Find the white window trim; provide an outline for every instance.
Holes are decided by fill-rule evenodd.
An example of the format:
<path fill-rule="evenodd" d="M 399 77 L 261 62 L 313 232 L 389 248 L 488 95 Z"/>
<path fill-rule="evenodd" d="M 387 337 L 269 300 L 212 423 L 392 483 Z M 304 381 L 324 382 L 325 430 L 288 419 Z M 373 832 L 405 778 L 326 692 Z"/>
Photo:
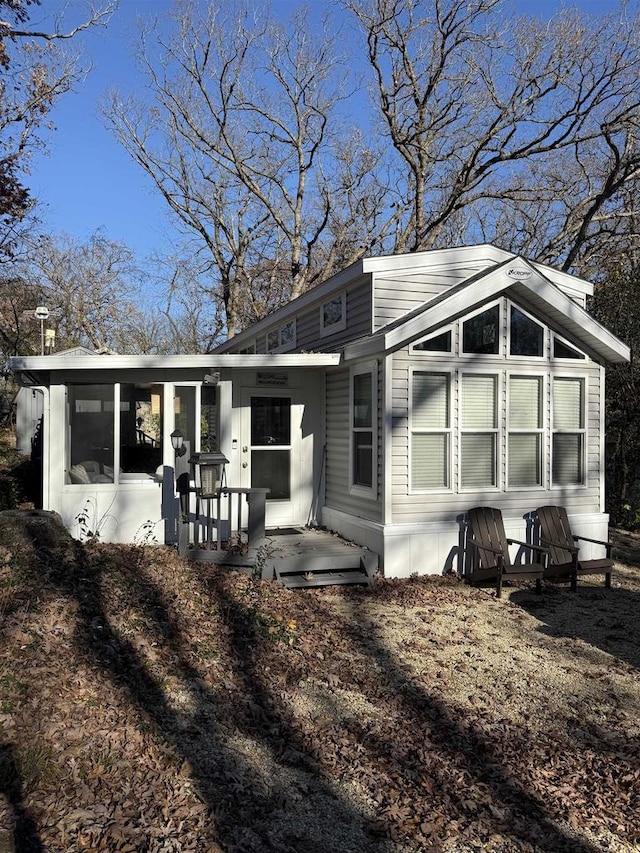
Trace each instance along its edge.
<path fill-rule="evenodd" d="M 534 360 L 536 363 L 548 360 L 550 352 L 549 347 L 549 340 L 550 336 L 548 328 L 546 324 L 542 322 L 528 311 L 518 304 L 507 299 L 505 323 L 506 321 L 506 355 L 509 360 L 513 360 L 517 362 L 529 361 Z M 541 356 L 511 354 L 511 308 L 515 308 L 537 325 L 542 328 L 543 335 L 542 352 Z"/>
<path fill-rule="evenodd" d="M 250 343 L 246 345 L 238 350 L 238 354 L 256 354 L 256 342 L 255 340 Z"/>
<path fill-rule="evenodd" d="M 590 360 L 587 355 L 582 349 L 571 342 L 561 335 L 554 332 L 551 334 L 550 353 L 550 360 L 553 362 L 559 362 L 567 365 L 571 364 L 574 365 L 581 366 L 589 362 Z M 574 350 L 582 355 L 582 358 L 564 358 L 554 356 L 554 345 L 556 340 L 569 348 Z"/>
<path fill-rule="evenodd" d="M 266 349 L 267 353 L 273 353 L 289 351 L 295 349 L 297 342 L 297 325 L 296 320 L 294 317 L 293 319 L 274 329 L 267 331 L 265 339 L 266 343 Z M 282 329 L 291 325 L 293 326 L 293 338 L 291 342 L 282 343 Z M 277 332 L 278 336 L 278 345 L 274 347 L 269 347 L 269 336 L 275 332 Z"/>
<path fill-rule="evenodd" d="M 489 370 L 480 368 L 476 370 L 465 369 L 457 371 L 456 377 L 457 391 L 456 395 L 457 405 L 457 479 L 457 490 L 458 494 L 477 493 L 479 490 L 492 493 L 504 491 L 502 479 L 503 463 L 504 432 L 502 426 L 504 422 L 503 413 L 505 404 L 504 383 L 504 371 Z M 495 377 L 496 383 L 496 402 L 497 408 L 496 417 L 497 425 L 492 429 L 481 429 L 463 428 L 463 379 L 464 375 L 479 375 Z M 495 485 L 488 485 L 480 487 L 464 487 L 462 483 L 462 437 L 466 434 L 495 434 Z"/>
<path fill-rule="evenodd" d="M 347 325 L 347 318 L 346 291 L 339 295 L 323 302 L 320 306 L 319 310 L 320 314 L 320 336 L 323 337 L 345 330 Z M 326 326 L 324 320 L 324 312 L 325 306 L 332 302 L 339 300 L 341 300 L 341 319 Z"/>
<path fill-rule="evenodd" d="M 427 369 L 426 365 L 422 367 L 414 367 L 410 368 L 408 405 L 409 423 L 408 472 L 409 494 L 449 494 L 453 492 L 453 442 L 454 430 L 452 425 L 454 417 L 454 375 L 451 371 L 432 369 Z M 449 400 L 449 425 L 445 428 L 413 428 L 413 385 L 415 373 L 436 373 L 448 376 Z M 412 484 L 412 458 L 413 438 L 414 434 L 434 434 L 439 435 L 444 434 L 448 435 L 448 452 L 447 475 L 449 486 L 440 488 L 426 489 L 414 488 Z"/>
<path fill-rule="evenodd" d="M 505 412 L 506 428 L 504 452 L 505 456 L 505 491 L 547 491 L 547 462 L 549 442 L 547 432 L 547 425 L 549 421 L 547 416 L 548 384 L 549 378 L 548 373 L 536 371 L 512 371 L 507 374 L 507 383 L 505 403 Z M 529 486 L 516 485 L 512 486 L 509 482 L 509 450 L 510 444 L 509 439 L 512 434 L 520 434 L 527 435 L 540 434 L 541 470 L 541 484 Z M 542 426 L 537 429 L 512 429 L 510 423 L 510 406 L 511 380 L 515 378 L 538 378 L 542 380 L 541 391 L 541 420 Z"/>
<path fill-rule="evenodd" d="M 458 337 L 458 349 L 460 358 L 466 360 L 476 359 L 480 358 L 485 359 L 502 360 L 505 355 L 504 349 L 505 343 L 505 310 L 504 299 L 500 299 L 484 304 L 477 310 L 460 318 L 459 322 Z M 499 308 L 499 319 L 498 326 L 499 342 L 498 353 L 469 353 L 464 351 L 464 323 L 496 306 Z"/>
<path fill-rule="evenodd" d="M 436 357 L 443 355 L 452 354 L 455 348 L 455 334 L 454 327 L 448 326 L 428 335 L 422 337 L 418 340 L 411 344 L 410 349 L 411 354 L 422 358 L 427 357 Z M 451 334 L 451 347 L 447 350 L 422 350 L 416 348 L 419 344 L 440 336 L 448 332 Z"/>
<path fill-rule="evenodd" d="M 351 367 L 349 382 L 349 489 L 351 495 L 377 499 L 378 475 L 378 362 L 374 360 Z M 370 373 L 372 381 L 372 421 L 371 425 L 372 443 L 372 483 L 370 487 L 354 483 L 353 478 L 354 467 L 353 438 L 356 429 L 353 425 L 354 417 L 354 397 L 353 392 L 354 376 Z M 370 431 L 366 428 L 357 428 L 366 431 Z"/>
<path fill-rule="evenodd" d="M 588 375 L 583 373 L 562 373 L 560 374 L 552 374 L 549 391 L 550 405 L 550 430 L 549 453 L 549 490 L 554 491 L 561 490 L 565 492 L 586 490 L 588 486 L 589 475 L 588 468 L 588 443 L 589 439 L 588 428 L 588 400 L 589 396 Z M 553 382 L 557 379 L 568 379 L 581 380 L 583 389 L 582 413 L 584 426 L 580 429 L 564 430 L 554 428 L 553 393 Z M 581 469 L 583 474 L 582 483 L 568 484 L 556 484 L 553 480 L 553 453 L 554 437 L 557 434 L 582 435 L 582 448 Z"/>

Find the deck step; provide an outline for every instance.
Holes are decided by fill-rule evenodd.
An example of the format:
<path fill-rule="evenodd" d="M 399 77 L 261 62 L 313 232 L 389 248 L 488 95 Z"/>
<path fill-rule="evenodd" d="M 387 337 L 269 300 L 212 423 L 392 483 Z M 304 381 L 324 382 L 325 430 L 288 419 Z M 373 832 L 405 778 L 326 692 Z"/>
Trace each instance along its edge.
<path fill-rule="evenodd" d="M 376 554 L 358 550 L 351 554 L 345 555 L 315 555 L 303 554 L 282 558 L 273 558 L 266 562 L 264 576 L 275 577 L 287 588 L 307 588 L 334 585 L 370 585 L 377 568 L 378 558 Z"/>

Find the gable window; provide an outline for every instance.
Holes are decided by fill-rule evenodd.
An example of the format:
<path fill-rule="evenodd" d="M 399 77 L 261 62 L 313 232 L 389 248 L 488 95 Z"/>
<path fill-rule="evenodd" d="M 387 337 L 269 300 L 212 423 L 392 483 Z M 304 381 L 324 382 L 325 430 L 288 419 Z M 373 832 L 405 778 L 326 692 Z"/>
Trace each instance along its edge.
<path fill-rule="evenodd" d="M 554 486 L 581 485 L 585 483 L 585 383 L 583 378 L 565 377 L 554 377 L 553 382 L 552 402 L 553 410 L 552 478 Z"/>
<path fill-rule="evenodd" d="M 256 354 L 256 344 L 254 340 L 253 342 L 242 348 L 238 350 L 238 354 Z"/>
<path fill-rule="evenodd" d="M 295 319 L 274 330 L 270 331 L 267 335 L 267 352 L 281 351 L 294 348 L 296 344 L 296 332 Z"/>
<path fill-rule="evenodd" d="M 332 334 L 346 329 L 346 294 L 344 293 L 324 303 L 323 303 L 320 309 L 320 332 L 321 336 Z"/>
<path fill-rule="evenodd" d="M 509 383 L 508 416 L 508 486 L 512 488 L 541 487 L 543 480 L 543 467 L 542 463 L 543 441 L 543 378 L 539 376 L 511 376 Z"/>
<path fill-rule="evenodd" d="M 471 317 L 462 324 L 462 349 L 465 354 L 500 354 L 500 305 L 496 304 Z"/>
<path fill-rule="evenodd" d="M 451 428 L 451 378 L 449 373 L 439 373 L 415 371 L 412 376 L 411 417 L 411 489 L 415 491 L 430 490 L 445 490 L 450 488 Z"/>
<path fill-rule="evenodd" d="M 413 351 L 422 352 L 433 352 L 450 353 L 452 350 L 452 334 L 451 329 L 433 336 L 425 339 L 416 343 L 412 346 Z"/>
<path fill-rule="evenodd" d="M 544 353 L 544 328 L 517 307 L 512 305 L 510 309 L 510 340 L 509 349 L 510 355 L 515 356 L 542 357 Z"/>
<path fill-rule="evenodd" d="M 497 471 L 498 421 L 498 379 L 497 375 L 463 374 L 461 378 L 461 388 L 460 487 L 465 490 L 498 487 Z"/>
<path fill-rule="evenodd" d="M 585 355 L 557 336 L 554 335 L 553 342 L 553 355 L 554 359 L 584 360 L 586 357 Z"/>
<path fill-rule="evenodd" d="M 362 366 L 353 370 L 351 380 L 351 440 L 350 444 L 351 466 L 351 485 L 356 489 L 373 490 L 376 446 L 375 435 L 375 414 L 376 410 L 375 371 L 371 366 Z"/>

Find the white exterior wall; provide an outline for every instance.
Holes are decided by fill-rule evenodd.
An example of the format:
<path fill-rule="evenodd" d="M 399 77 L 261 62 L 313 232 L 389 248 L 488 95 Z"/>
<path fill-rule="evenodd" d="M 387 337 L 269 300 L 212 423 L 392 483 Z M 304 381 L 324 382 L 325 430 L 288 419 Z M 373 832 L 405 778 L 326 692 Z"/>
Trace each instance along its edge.
<path fill-rule="evenodd" d="M 349 515 L 330 508 L 324 508 L 321 520 L 324 526 L 380 554 L 380 565 L 386 578 L 405 578 L 415 574 L 441 575 L 451 572 L 464 573 L 464 518 L 461 514 L 458 520 L 409 524 L 396 524 L 382 525 Z M 603 541 L 607 541 L 609 516 L 603 513 L 568 515 L 574 533 Z M 507 537 L 527 541 L 527 521 L 523 518 L 511 518 L 505 515 L 504 522 Z M 586 559 L 604 556 L 604 547 L 585 542 L 580 544 L 581 556 Z M 512 546 L 511 559 L 517 560 L 518 546 Z"/>

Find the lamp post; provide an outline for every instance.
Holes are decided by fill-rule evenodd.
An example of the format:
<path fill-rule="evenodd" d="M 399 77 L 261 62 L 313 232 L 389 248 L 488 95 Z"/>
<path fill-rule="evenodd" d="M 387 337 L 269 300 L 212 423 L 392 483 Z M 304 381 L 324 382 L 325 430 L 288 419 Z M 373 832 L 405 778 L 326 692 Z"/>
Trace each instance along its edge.
<path fill-rule="evenodd" d="M 41 355 L 44 355 L 45 344 L 44 337 L 44 321 L 48 319 L 49 315 L 49 309 L 44 306 L 37 306 L 34 312 L 34 317 L 40 321 L 41 329 Z"/>

